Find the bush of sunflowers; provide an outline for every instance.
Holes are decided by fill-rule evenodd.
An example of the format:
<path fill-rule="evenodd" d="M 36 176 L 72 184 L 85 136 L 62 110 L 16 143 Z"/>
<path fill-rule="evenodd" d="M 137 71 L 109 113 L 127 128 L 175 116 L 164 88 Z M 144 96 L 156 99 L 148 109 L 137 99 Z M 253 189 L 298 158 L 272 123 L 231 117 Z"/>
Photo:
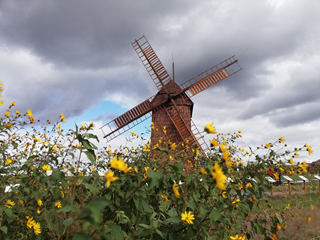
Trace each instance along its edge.
<path fill-rule="evenodd" d="M 308 171 L 305 163 L 295 165 L 292 156 L 297 156 L 298 152 L 305 150 L 312 154 L 312 148 L 307 145 L 293 151 L 277 151 L 285 146 L 283 136 L 274 142 L 246 151 L 235 143 L 241 136 L 241 132 L 230 134 L 217 134 L 211 122 L 205 127 L 205 131 L 212 136 L 210 153 L 206 157 L 194 146 L 188 145 L 188 139 L 183 143 L 172 143 L 160 139 L 156 144 L 148 141 L 144 134 L 138 135 L 132 132 L 130 139 L 142 138 L 143 143 L 138 147 L 120 147 L 116 149 L 105 147 L 99 150 L 95 144 L 99 139 L 92 133 L 93 123 L 64 132 L 61 125 L 66 119 L 62 113 L 56 122 L 47 121 L 41 125 L 30 110 L 20 114 L 14 101 L 0 120 L 0 152 L 0 239 L 176 239 L 253 239 L 257 234 L 264 239 L 277 239 L 277 233 L 286 227 L 286 216 L 291 208 L 279 209 L 277 216 L 255 215 L 254 210 L 269 203 L 261 200 L 270 187 L 266 179 L 268 169 L 277 166 L 281 171 L 290 173 Z M 243 224 L 244 220 L 249 220 L 250 224 Z M 250 164 L 243 163 L 250 159 Z M 165 127 L 157 131 L 165 131 Z"/>

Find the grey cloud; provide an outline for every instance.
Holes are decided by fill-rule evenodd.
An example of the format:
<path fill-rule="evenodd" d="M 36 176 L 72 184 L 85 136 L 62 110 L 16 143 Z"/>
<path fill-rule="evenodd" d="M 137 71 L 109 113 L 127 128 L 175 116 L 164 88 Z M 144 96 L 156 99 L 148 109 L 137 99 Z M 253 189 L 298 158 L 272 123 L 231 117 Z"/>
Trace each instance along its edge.
<path fill-rule="evenodd" d="M 40 59 L 40 64 L 51 65 L 54 73 L 42 74 L 41 78 L 26 71 L 22 75 L 19 68 L 15 76 L 11 78 L 2 97 L 19 102 L 22 109 L 32 108 L 37 115 L 52 119 L 63 112 L 67 118 L 80 115 L 95 104 L 105 100 L 114 100 L 117 95 L 121 104 L 131 107 L 156 93 L 156 89 L 130 44 L 135 39 L 145 34 L 169 73 L 171 74 L 171 53 L 174 52 L 176 82 L 183 83 L 232 55 L 236 56 L 243 70 L 195 97 L 195 110 L 198 104 L 207 112 L 198 117 L 207 116 L 211 108 L 225 107 L 220 112 L 219 119 L 249 120 L 256 116 L 263 116 L 278 127 L 285 126 L 285 120 L 289 125 L 303 123 L 311 119 L 317 120 L 316 112 L 306 111 L 309 107 L 308 103 L 319 102 L 317 74 L 306 76 L 308 72 L 312 72 L 319 67 L 305 62 L 311 56 L 319 56 L 318 44 L 320 37 L 320 31 L 318 27 L 320 2 L 314 1 L 301 1 L 290 2 L 285 0 L 279 8 L 270 5 L 270 1 L 191 1 L 98 1 L 72 0 L 67 2 L 43 0 L 18 2 L 3 0 L 0 4 L 0 44 L 12 51 L 23 50 Z M 269 79 L 274 73 L 267 67 L 275 63 L 275 62 L 294 60 L 301 63 L 301 69 L 292 70 L 290 78 L 281 89 L 274 88 L 274 81 L 284 82 L 283 79 Z M 101 113 L 97 120 L 112 117 L 107 113 Z"/>

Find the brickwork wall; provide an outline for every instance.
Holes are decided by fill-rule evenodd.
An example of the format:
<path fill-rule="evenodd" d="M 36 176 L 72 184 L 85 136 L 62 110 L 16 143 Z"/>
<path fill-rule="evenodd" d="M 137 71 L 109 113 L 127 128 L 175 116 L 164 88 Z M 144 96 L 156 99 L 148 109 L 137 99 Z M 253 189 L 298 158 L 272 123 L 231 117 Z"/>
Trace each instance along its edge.
<path fill-rule="evenodd" d="M 166 102 L 169 97 L 167 90 L 171 95 L 179 91 L 180 91 L 180 87 L 176 83 L 171 80 L 171 81 L 166 84 L 166 89 L 162 88 L 158 93 L 151 103 L 153 106 L 157 106 L 162 103 L 165 102 L 162 107 L 155 109 L 152 113 L 152 121 L 154 124 L 154 131 L 152 129 L 151 140 L 154 144 L 160 137 L 164 137 L 163 141 L 167 142 L 170 138 L 170 141 L 178 143 L 183 140 L 180 135 L 168 114 L 165 108 L 173 107 L 173 103 L 170 101 Z M 174 100 L 181 115 L 184 120 L 189 128 L 191 127 L 191 119 L 193 106 L 193 102 L 185 95 L 181 96 L 177 96 Z M 164 134 L 163 129 L 164 126 L 166 126 L 166 134 Z M 158 129 L 158 132 L 155 130 Z"/>

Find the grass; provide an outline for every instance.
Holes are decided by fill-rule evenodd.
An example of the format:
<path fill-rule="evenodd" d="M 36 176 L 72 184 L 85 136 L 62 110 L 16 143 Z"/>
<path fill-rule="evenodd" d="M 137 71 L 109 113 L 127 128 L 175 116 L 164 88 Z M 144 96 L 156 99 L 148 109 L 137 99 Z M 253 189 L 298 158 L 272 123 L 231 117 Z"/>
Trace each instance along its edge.
<path fill-rule="evenodd" d="M 264 197 L 262 201 L 266 201 L 271 204 L 272 204 L 275 209 L 281 209 L 285 213 L 285 217 L 287 222 L 287 228 L 282 230 L 278 232 L 279 239 L 287 240 L 320 239 L 320 195 L 318 191 L 314 191 L 306 194 L 304 192 L 300 193 L 302 191 L 294 191 L 292 196 L 287 194 L 270 197 Z M 276 211 L 263 204 L 261 208 L 255 206 L 252 213 L 253 218 L 260 215 L 264 215 L 275 216 Z M 264 239 L 264 236 L 260 235 L 255 237 L 254 239 Z M 250 220 L 242 224 L 250 225 Z M 290 204 L 290 209 L 286 210 L 287 204 Z M 308 218 L 310 218 L 312 222 L 308 222 Z M 311 209 L 311 205 L 313 205 L 313 209 Z M 279 188 L 283 188 L 280 185 Z"/>

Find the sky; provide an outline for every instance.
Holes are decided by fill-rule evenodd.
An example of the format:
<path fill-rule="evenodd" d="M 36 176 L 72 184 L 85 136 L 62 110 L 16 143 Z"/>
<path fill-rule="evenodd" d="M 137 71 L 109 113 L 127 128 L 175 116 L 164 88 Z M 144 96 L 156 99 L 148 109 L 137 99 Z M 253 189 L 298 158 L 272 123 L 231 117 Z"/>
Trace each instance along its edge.
<path fill-rule="evenodd" d="M 55 121 L 62 112 L 68 120 L 64 125 L 66 129 L 73 128 L 75 123 L 79 124 L 95 122 L 95 132 L 101 140 L 98 146 L 103 146 L 111 144 L 114 148 L 126 142 L 125 135 L 105 144 L 100 127 L 157 93 L 157 89 L 132 47 L 131 42 L 145 35 L 169 73 L 172 73 L 172 52 L 174 57 L 175 69 L 175 82 L 181 84 L 233 55 L 238 59 L 243 70 L 198 94 L 191 99 L 194 103 L 193 120 L 201 131 L 208 122 L 213 122 L 218 132 L 224 133 L 242 131 L 242 137 L 238 142 L 239 146 L 252 148 L 274 142 L 280 137 L 284 136 L 288 145 L 287 150 L 301 147 L 306 143 L 313 147 L 314 154 L 310 156 L 305 152 L 301 152 L 299 160 L 310 162 L 320 159 L 320 67 L 320 14 L 320 0 L 239 0 L 210 1 L 206 0 L 165 0 L 161 1 L 151 0 L 92 1 L 82 0 L 57 1 L 51 0 L 30 0 L 22 1 L 0 0 L 0 75 L 4 90 L 0 95 L 4 105 L 0 107 L 0 115 L 4 114 L 10 103 L 16 101 L 15 109 L 24 112 L 31 108 L 36 118 Z M 151 121 L 147 121 L 132 130 L 139 133 L 150 126 Z M 215 136 L 205 135 L 207 141 Z"/>

